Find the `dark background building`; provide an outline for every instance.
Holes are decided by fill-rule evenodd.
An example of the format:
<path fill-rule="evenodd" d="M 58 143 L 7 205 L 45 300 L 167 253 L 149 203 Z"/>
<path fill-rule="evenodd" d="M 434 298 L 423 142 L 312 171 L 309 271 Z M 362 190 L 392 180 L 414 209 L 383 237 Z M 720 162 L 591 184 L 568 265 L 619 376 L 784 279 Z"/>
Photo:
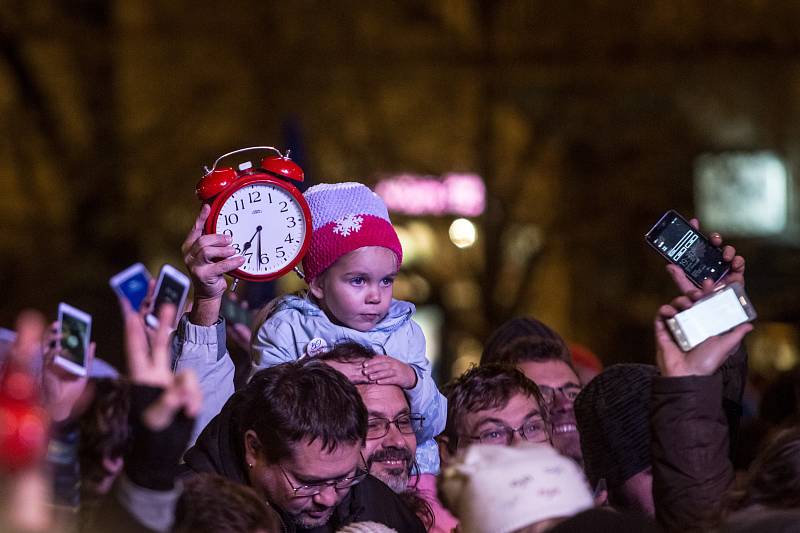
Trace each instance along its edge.
<path fill-rule="evenodd" d="M 397 292 L 426 309 L 439 337 L 441 377 L 474 359 L 487 332 L 510 315 L 532 313 L 601 355 L 604 361 L 652 361 L 651 321 L 656 309 L 675 294 L 659 260 L 641 238 L 665 209 L 674 208 L 688 216 L 704 212 L 747 258 L 749 291 L 763 323 L 751 340 L 757 367 L 766 372 L 792 366 L 797 361 L 798 277 L 798 215 L 795 188 L 800 142 L 800 4 L 782 1 L 471 1 L 207 2 L 127 0 L 40 1 L 0 0 L 0 277 L 3 289 L 0 324 L 8 326 L 18 309 L 31 305 L 55 313 L 57 301 L 64 300 L 93 313 L 100 355 L 118 362 L 119 321 L 107 279 L 134 261 L 144 261 L 154 274 L 164 261 L 180 266 L 179 247 L 200 205 L 192 193 L 203 166 L 230 148 L 264 143 L 291 149 L 313 182 L 359 180 L 375 186 L 380 179 L 407 173 L 433 177 L 464 171 L 482 176 L 486 187 L 486 211 L 471 219 L 477 230 L 474 246 L 457 249 L 447 236 L 455 215 L 393 216 L 418 256 L 409 263 Z"/>

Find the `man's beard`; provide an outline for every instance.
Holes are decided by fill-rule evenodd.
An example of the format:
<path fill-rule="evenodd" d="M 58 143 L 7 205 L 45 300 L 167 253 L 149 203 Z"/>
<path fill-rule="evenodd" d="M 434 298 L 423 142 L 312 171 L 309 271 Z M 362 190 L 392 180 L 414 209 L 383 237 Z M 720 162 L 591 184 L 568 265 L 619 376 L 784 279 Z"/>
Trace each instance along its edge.
<path fill-rule="evenodd" d="M 408 448 L 390 447 L 392 448 L 380 448 L 367 458 L 367 463 L 368 471 L 388 486 L 396 493 L 401 493 L 407 490 L 408 479 L 413 459 L 413 456 Z M 387 461 L 401 461 L 402 463 L 393 468 L 385 463 Z M 381 468 L 375 471 L 372 468 L 375 463 L 381 463 Z"/>
<path fill-rule="evenodd" d="M 312 512 L 317 512 L 330 511 L 325 517 L 319 518 L 314 518 L 306 514 L 307 510 L 300 514 L 290 516 L 296 525 L 303 529 L 309 529 L 321 526 L 327 523 L 330 519 L 333 513 L 333 508 L 323 508 L 319 509 L 312 509 Z"/>

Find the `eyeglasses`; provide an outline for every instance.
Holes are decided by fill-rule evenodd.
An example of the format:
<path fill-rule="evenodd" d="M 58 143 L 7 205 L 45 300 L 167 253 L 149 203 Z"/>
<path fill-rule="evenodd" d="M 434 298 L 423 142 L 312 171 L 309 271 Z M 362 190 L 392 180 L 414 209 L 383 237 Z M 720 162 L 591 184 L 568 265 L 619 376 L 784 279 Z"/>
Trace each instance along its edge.
<path fill-rule="evenodd" d="M 395 425 L 399 432 L 403 434 L 412 434 L 421 430 L 425 419 L 423 416 L 416 414 L 405 414 L 399 416 L 392 420 L 385 418 L 372 418 L 368 420 L 367 433 L 367 439 L 375 439 L 384 437 L 389 431 L 391 424 Z"/>
<path fill-rule="evenodd" d="M 533 419 L 526 422 L 521 426 L 517 428 L 511 428 L 507 426 L 500 426 L 483 431 L 479 435 L 468 437 L 472 440 L 479 441 L 484 444 L 511 445 L 515 434 L 519 433 L 521 438 L 530 442 L 546 442 L 549 437 L 546 424 L 543 419 Z"/>
<path fill-rule="evenodd" d="M 559 392 L 567 401 L 574 402 L 577 397 L 582 390 L 581 386 L 573 384 L 567 384 L 567 385 L 555 388 L 542 385 L 539 385 L 539 389 L 546 404 L 551 405 L 555 402 L 556 392 Z"/>
<path fill-rule="evenodd" d="M 355 474 L 353 476 L 310 484 L 295 486 L 289 478 L 288 475 L 282 466 L 278 465 L 286 480 L 294 492 L 293 498 L 299 498 L 312 497 L 321 493 L 324 488 L 331 486 L 337 491 L 351 488 L 361 482 L 368 475 L 368 471 L 362 466 L 357 467 Z M 364 459 L 362 454 L 361 458 L 362 464 L 365 464 Z"/>

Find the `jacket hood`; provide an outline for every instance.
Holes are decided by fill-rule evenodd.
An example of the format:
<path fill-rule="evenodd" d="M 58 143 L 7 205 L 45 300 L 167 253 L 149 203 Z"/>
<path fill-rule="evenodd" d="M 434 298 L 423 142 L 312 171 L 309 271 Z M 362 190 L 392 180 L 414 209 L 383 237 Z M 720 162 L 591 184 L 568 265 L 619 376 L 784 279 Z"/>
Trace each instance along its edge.
<path fill-rule="evenodd" d="M 290 309 L 294 310 L 305 316 L 325 316 L 325 312 L 321 308 L 310 293 L 306 292 L 301 295 L 287 295 L 279 297 L 268 304 L 269 310 L 267 314 L 267 318 L 283 310 Z M 370 331 L 379 332 L 391 332 L 399 328 L 411 318 L 415 311 L 415 306 L 409 302 L 400 300 L 392 299 L 387 315 Z"/>

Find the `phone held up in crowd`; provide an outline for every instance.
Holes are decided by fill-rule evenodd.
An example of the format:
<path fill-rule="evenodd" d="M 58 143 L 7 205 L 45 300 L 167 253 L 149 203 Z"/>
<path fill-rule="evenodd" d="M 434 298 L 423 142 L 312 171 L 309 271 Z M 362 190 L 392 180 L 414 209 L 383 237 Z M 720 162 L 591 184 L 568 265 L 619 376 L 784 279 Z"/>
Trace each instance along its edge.
<path fill-rule="evenodd" d="M 164 264 L 160 271 L 155 289 L 155 297 L 152 309 L 146 317 L 146 322 L 150 327 L 155 328 L 159 326 L 159 321 L 157 317 L 161 306 L 167 303 L 174 305 L 177 311 L 175 321 L 170 327 L 175 327 L 180 316 L 183 310 L 190 286 L 190 279 L 184 274 L 170 265 Z"/>
<path fill-rule="evenodd" d="M 680 267 L 691 282 L 700 287 L 705 279 L 710 279 L 716 284 L 729 270 L 730 264 L 723 260 L 723 253 L 721 249 L 711 244 L 707 237 L 695 230 L 686 219 L 673 210 L 668 210 L 645 235 L 646 242 L 669 261 Z"/>

